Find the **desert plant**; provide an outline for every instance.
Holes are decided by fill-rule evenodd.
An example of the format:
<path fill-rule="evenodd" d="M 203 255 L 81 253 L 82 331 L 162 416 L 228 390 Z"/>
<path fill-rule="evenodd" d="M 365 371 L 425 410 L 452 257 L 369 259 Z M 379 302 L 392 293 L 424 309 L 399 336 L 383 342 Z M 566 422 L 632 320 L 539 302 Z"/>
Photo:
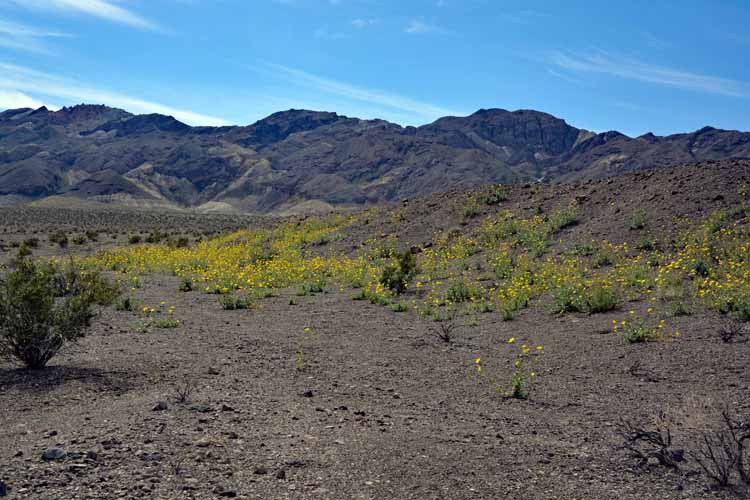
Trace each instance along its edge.
<path fill-rule="evenodd" d="M 244 297 L 231 295 L 220 295 L 219 302 L 224 310 L 242 310 L 249 309 L 252 305 L 251 301 L 248 297 Z"/>
<path fill-rule="evenodd" d="M 700 444 L 693 456 L 706 475 L 722 487 L 728 486 L 735 472 L 739 475 L 740 480 L 747 485 L 750 485 L 750 467 L 748 453 L 748 446 L 750 446 L 750 421 L 742 421 L 734 419 L 727 410 L 722 411 L 721 426 L 718 430 L 702 432 Z"/>
<path fill-rule="evenodd" d="M 159 318 L 154 320 L 152 324 L 156 328 L 164 329 L 168 329 L 177 328 L 180 324 L 179 320 L 171 318 Z"/>
<path fill-rule="evenodd" d="M 679 449 L 674 450 L 670 419 L 664 413 L 660 413 L 651 429 L 624 418 L 620 420 L 618 431 L 624 442 L 622 448 L 628 450 L 634 457 L 639 459 L 641 465 L 645 465 L 651 458 L 656 459 L 660 465 L 674 468 L 678 468 L 678 463 L 684 461 L 684 451 Z"/>
<path fill-rule="evenodd" d="M 632 230 L 638 230 L 643 229 L 646 225 L 646 212 L 642 209 L 637 209 L 633 215 L 629 228 Z"/>
<path fill-rule="evenodd" d="M 391 310 L 398 313 L 404 312 L 408 311 L 409 307 L 407 303 L 403 302 L 399 302 L 391 305 Z"/>
<path fill-rule="evenodd" d="M 49 242 L 57 245 L 61 248 L 66 248 L 69 242 L 67 235 L 64 231 L 59 230 L 49 235 Z"/>
<path fill-rule="evenodd" d="M 504 186 L 500 184 L 499 185 L 491 186 L 488 191 L 484 198 L 484 203 L 489 206 L 493 206 L 499 204 L 507 199 L 507 194 Z"/>
<path fill-rule="evenodd" d="M 183 278 L 178 289 L 181 292 L 189 292 L 193 290 L 193 283 L 191 279 L 187 278 Z"/>
<path fill-rule="evenodd" d="M 408 249 L 403 252 L 396 254 L 396 264 L 387 265 L 383 270 L 379 281 L 384 286 L 388 288 L 396 294 L 400 294 L 405 291 L 409 280 L 417 273 L 417 268 L 416 259 L 412 251 Z"/>
<path fill-rule="evenodd" d="M 0 278 L 0 355 L 18 360 L 30 369 L 42 369 L 62 349 L 67 342 L 73 342 L 84 336 L 86 331 L 95 315 L 94 308 L 96 293 L 82 286 L 69 290 L 60 300 L 56 300 L 58 290 L 53 275 L 29 259 L 22 259 L 17 262 L 17 269 Z"/>
<path fill-rule="evenodd" d="M 142 240 L 140 235 L 133 235 L 129 237 L 129 242 L 131 245 L 140 244 Z"/>
<path fill-rule="evenodd" d="M 194 390 L 194 386 L 192 382 L 188 380 L 183 383 L 179 384 L 175 386 L 175 399 L 178 404 L 185 404 L 189 403 L 192 399 L 192 394 Z"/>
<path fill-rule="evenodd" d="M 516 356 L 514 363 L 514 370 L 511 380 L 511 387 L 508 396 L 515 399 L 527 399 L 529 395 L 530 387 L 536 376 L 533 366 L 544 353 L 543 346 L 539 345 L 533 351 L 528 345 L 523 344 Z M 507 342 L 511 344 L 515 343 L 515 338 L 511 337 Z"/>
<path fill-rule="evenodd" d="M 617 296 L 612 288 L 599 283 L 596 283 L 587 290 L 586 297 L 586 309 L 591 313 L 599 313 L 614 310 L 617 306 Z"/>

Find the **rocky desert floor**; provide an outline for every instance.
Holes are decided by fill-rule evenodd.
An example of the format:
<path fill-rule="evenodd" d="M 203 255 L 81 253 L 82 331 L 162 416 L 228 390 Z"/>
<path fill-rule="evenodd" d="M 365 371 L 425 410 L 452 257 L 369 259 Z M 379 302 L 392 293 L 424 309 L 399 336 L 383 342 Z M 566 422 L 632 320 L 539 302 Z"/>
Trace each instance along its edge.
<path fill-rule="evenodd" d="M 671 499 L 748 498 L 746 489 L 714 487 L 689 454 L 697 444 L 694 429 L 718 421 L 718 412 L 727 407 L 739 415 L 750 415 L 750 333 L 725 342 L 720 333 L 729 319 L 718 313 L 701 310 L 669 320 L 682 335 L 667 341 L 628 344 L 608 327 L 631 309 L 640 313 L 649 305 L 642 301 L 622 304 L 612 312 L 554 314 L 544 305 L 520 310 L 511 322 L 494 312 L 460 322 L 452 342 L 444 342 L 434 334 L 434 322 L 412 311 L 400 312 L 352 298 L 354 290 L 333 286 L 325 293 L 299 297 L 294 289 L 282 289 L 245 310 L 223 311 L 214 294 L 178 291 L 179 278 L 151 272 L 134 293 L 140 304 L 174 308 L 178 328 L 139 330 L 139 313 L 104 308 L 88 336 L 54 359 L 45 371 L 28 371 L 9 362 L 0 361 L 0 482 L 0 496 L 22 499 L 184 498 L 459 499 Z M 658 236 L 669 240 L 673 218 L 695 217 L 736 202 L 736 184 L 750 177 L 748 163 L 645 174 L 565 187 L 512 186 L 507 206 L 521 211 L 577 198 L 584 208 L 584 220 L 565 235 L 570 242 L 586 237 L 628 240 L 627 217 L 634 207 L 646 206 Z M 454 214 L 454 194 L 404 202 L 405 222 L 395 228 L 384 214 L 366 227 L 352 227 L 336 245 L 343 250 L 370 235 L 396 234 L 414 244 L 424 243 L 436 229 L 466 228 Z M 130 233 L 159 230 L 176 234 L 221 233 L 258 222 L 196 218 L 189 232 L 176 219 L 157 219 L 152 227 L 106 214 L 80 216 L 79 231 L 118 227 L 119 241 L 104 237 L 70 248 L 87 254 L 126 243 Z M 673 469 L 651 460 L 642 465 L 622 448 L 622 418 L 649 427 L 669 425 L 675 449 L 686 449 L 685 460 Z M 57 223 L 47 211 L 3 211 L 5 261 L 12 257 L 13 243 L 40 234 L 39 256 L 62 253 L 44 240 Z M 508 399 L 498 387 L 509 383 L 516 346 L 507 341 L 545 346 L 528 400 Z M 476 358 L 481 358 L 482 373 L 476 372 Z"/>

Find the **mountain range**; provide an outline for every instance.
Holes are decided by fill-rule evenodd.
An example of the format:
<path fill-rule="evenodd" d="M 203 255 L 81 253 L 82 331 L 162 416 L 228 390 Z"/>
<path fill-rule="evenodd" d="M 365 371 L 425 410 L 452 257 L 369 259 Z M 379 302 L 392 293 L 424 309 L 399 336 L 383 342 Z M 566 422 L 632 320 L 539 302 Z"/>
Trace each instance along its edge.
<path fill-rule="evenodd" d="M 467 117 L 445 117 L 421 127 L 405 127 L 382 120 L 363 120 L 327 112 L 292 110 L 275 113 L 249 126 L 191 127 L 169 116 L 156 114 L 138 115 L 101 105 L 79 105 L 54 111 L 45 108 L 8 110 L 0 114 L 0 204 L 27 202 L 53 203 L 82 200 L 133 206 L 150 206 L 262 213 L 307 212 L 366 205 L 443 191 L 455 187 L 471 187 L 489 183 L 554 182 L 596 179 L 637 170 L 661 168 L 708 160 L 750 157 L 750 133 L 705 127 L 694 132 L 664 136 L 648 134 L 633 138 L 614 131 L 598 133 L 576 128 L 549 114 L 531 110 L 482 109 Z"/>

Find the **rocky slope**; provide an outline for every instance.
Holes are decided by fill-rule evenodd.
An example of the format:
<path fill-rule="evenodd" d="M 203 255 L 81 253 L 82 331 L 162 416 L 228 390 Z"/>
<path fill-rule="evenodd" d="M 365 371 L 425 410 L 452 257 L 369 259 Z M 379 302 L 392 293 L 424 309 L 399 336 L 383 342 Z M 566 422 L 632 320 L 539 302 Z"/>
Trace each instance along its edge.
<path fill-rule="evenodd" d="M 0 114 L 0 197 L 5 203 L 44 199 L 53 204 L 62 198 L 90 200 L 123 204 L 269 212 L 307 211 L 338 206 L 355 206 L 444 191 L 450 187 L 468 187 L 491 183 L 577 180 L 601 178 L 630 171 L 672 166 L 709 159 L 750 158 L 750 133 L 705 128 L 692 133 L 660 137 L 650 134 L 633 139 L 617 132 L 594 133 L 572 127 L 561 119 L 536 111 L 480 110 L 467 117 L 446 117 L 421 127 L 404 127 L 381 120 L 362 120 L 325 112 L 292 110 L 276 113 L 252 125 L 241 127 L 190 127 L 166 115 L 137 115 L 100 105 L 80 105 L 53 112 L 45 108 L 9 110 Z"/>

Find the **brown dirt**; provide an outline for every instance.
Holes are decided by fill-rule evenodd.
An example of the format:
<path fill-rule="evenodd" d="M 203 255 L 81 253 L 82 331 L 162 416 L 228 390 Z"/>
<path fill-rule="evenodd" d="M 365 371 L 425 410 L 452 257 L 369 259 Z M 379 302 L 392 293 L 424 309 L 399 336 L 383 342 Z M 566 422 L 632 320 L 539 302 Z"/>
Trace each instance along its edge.
<path fill-rule="evenodd" d="M 686 417 L 695 417 L 693 401 L 726 403 L 739 413 L 750 413 L 750 343 L 723 343 L 718 334 L 723 318 L 706 311 L 672 321 L 684 335 L 675 341 L 628 345 L 601 326 L 622 317 L 622 311 L 592 316 L 584 314 L 551 315 L 540 306 L 524 310 L 511 322 L 502 322 L 497 314 L 479 315 L 477 325 L 462 327 L 456 342 L 448 346 L 430 334 L 430 322 L 411 312 L 397 314 L 387 308 L 351 300 L 351 290 L 295 299 L 299 305 L 288 305 L 292 290 L 262 301 L 251 311 L 223 311 L 209 294 L 177 292 L 177 278 L 155 275 L 146 277 L 137 295 L 146 304 L 174 304 L 181 327 L 136 334 L 134 313 L 106 310 L 83 341 L 53 360 L 48 370 L 33 373 L 0 362 L 0 479 L 11 487 L 10 498 L 213 498 L 233 491 L 241 498 L 405 498 L 659 499 L 738 498 L 741 493 L 713 490 L 690 459 L 676 472 L 656 465 L 640 467 L 620 449 L 617 428 L 621 416 L 644 421 L 667 409 L 676 421 L 675 448 L 690 448 Z M 574 186 L 509 188 L 509 201 L 485 210 L 550 208 L 577 198 L 590 217 L 569 231 L 568 239 L 630 239 L 626 228 L 636 207 L 646 207 L 656 235 L 667 241 L 676 231 L 672 224 L 676 217 L 693 217 L 736 201 L 739 183 L 750 178 L 750 162 L 725 163 L 638 175 Z M 401 203 L 405 223 L 397 229 L 385 213 L 374 213 L 371 227 L 354 227 L 338 245 L 355 247 L 366 237 L 399 233 L 413 243 L 426 241 L 438 230 L 470 230 L 473 220 L 463 227 L 456 209 L 464 203 L 461 193 Z M 513 352 L 505 340 L 512 335 L 524 342 L 544 345 L 547 353 L 538 367 L 539 378 L 528 401 L 505 400 L 487 380 L 474 374 L 474 359 L 481 355 L 486 372 L 504 383 L 510 379 Z M 54 445 L 68 453 L 63 460 L 45 462 L 40 455 Z M 187 382 L 194 387 L 190 403 L 177 403 L 176 389 Z M 298 351 L 305 353 L 302 370 L 294 369 Z M 167 402 L 167 410 L 153 411 L 158 400 Z"/>

